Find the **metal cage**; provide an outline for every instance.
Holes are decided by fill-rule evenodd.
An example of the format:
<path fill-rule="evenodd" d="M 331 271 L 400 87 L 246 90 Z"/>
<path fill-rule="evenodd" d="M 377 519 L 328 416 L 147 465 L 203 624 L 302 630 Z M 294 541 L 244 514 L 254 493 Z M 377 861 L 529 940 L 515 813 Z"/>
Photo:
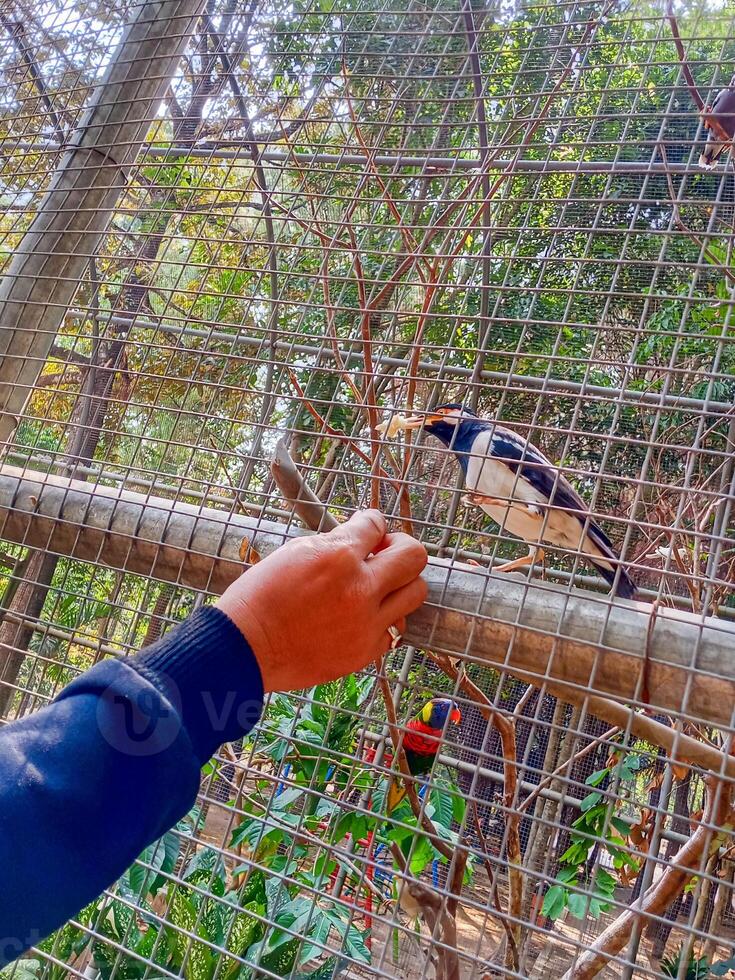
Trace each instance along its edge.
<path fill-rule="evenodd" d="M 1 974 L 1 978 L 248 980 L 255 977 L 546 978 L 723 976 L 735 970 L 732 714 L 735 701 L 735 346 L 733 328 L 735 181 L 728 147 L 711 170 L 698 167 L 716 91 L 727 87 L 735 60 L 734 11 L 728 0 L 663 6 L 612 0 L 481 4 L 478 0 L 246 0 L 142 0 L 138 3 L 5 0 L 0 11 L 0 439 L 0 714 L 6 722 L 39 708 L 91 663 L 148 645 L 304 525 L 316 532 L 370 504 L 426 544 L 430 597 L 382 668 L 298 694 L 271 696 L 258 728 L 205 767 L 198 805 L 93 904 Z M 575 548 L 552 550 L 522 575 L 495 570 L 524 547 L 463 499 L 463 477 L 453 454 L 428 434 L 388 439 L 377 423 L 444 402 L 460 402 L 535 443 L 582 495 L 640 587 L 636 602 L 616 599 Z M 383 805 L 407 723 L 432 695 L 450 695 L 463 709 L 461 729 L 447 732 L 433 768 L 390 819 Z"/>

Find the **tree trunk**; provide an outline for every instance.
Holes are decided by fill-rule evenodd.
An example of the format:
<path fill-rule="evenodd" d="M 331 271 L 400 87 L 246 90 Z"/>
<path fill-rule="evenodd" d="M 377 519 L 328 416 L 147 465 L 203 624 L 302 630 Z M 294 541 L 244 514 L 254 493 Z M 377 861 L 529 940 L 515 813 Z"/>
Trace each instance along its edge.
<path fill-rule="evenodd" d="M 521 920 L 529 923 L 533 896 L 537 889 L 538 883 L 533 873 L 541 870 L 549 841 L 552 827 L 545 823 L 548 806 L 551 801 L 543 797 L 535 803 L 540 804 L 538 815 L 535 806 L 530 829 L 525 859 L 525 867 L 531 873 L 524 877 Z M 543 772 L 552 772 L 557 766 L 562 734 L 562 723 L 566 707 L 563 701 L 557 699 L 551 723 L 551 728 L 542 767 Z M 571 730 L 566 733 L 564 744 L 571 743 L 575 740 Z"/>
<path fill-rule="evenodd" d="M 735 863 L 728 859 L 725 863 L 724 871 L 717 885 L 717 891 L 715 896 L 713 913 L 708 932 L 708 937 L 703 947 L 701 955 L 707 958 L 708 962 L 712 963 L 719 942 L 724 933 L 723 925 L 725 917 L 732 903 L 733 880 L 735 871 Z"/>
<path fill-rule="evenodd" d="M 24 580 L 20 583 L 7 611 L 8 615 L 0 625 L 0 718 L 7 714 L 13 702 L 16 691 L 16 682 L 34 630 L 34 625 L 40 616 L 58 560 L 57 556 L 38 551 L 32 556 L 25 570 Z M 28 619 L 23 624 L 12 618 L 13 613 Z"/>
<path fill-rule="evenodd" d="M 663 957 L 673 925 L 680 915 L 683 903 L 686 899 L 680 896 L 667 909 L 664 916 L 665 922 L 651 921 L 648 930 L 648 937 L 652 942 L 651 956 L 657 963 Z M 691 772 L 685 779 L 676 784 L 674 796 L 674 811 L 671 828 L 674 832 L 689 836 L 690 832 L 689 794 L 691 786 Z M 681 846 L 676 841 L 668 840 L 666 845 L 664 862 L 667 866 L 674 858 Z"/>
<path fill-rule="evenodd" d="M 147 0 L 138 7 L 135 19 L 128 25 L 110 65 L 90 99 L 89 107 L 72 137 L 36 215 L 0 283 L 0 439 L 7 440 L 13 432 L 29 391 L 36 384 L 64 314 L 76 291 L 89 259 L 105 234 L 118 199 L 127 184 L 128 175 L 185 48 L 201 6 L 201 0 Z"/>
<path fill-rule="evenodd" d="M 95 343 L 95 355 L 87 376 L 89 391 L 85 381 L 76 421 L 84 420 L 71 431 L 67 443 L 67 452 L 71 458 L 70 471 L 78 464 L 88 464 L 93 461 L 102 436 L 116 378 L 124 358 L 129 326 L 122 326 L 113 339 L 104 344 Z M 162 207 L 154 216 L 153 229 L 141 241 L 134 266 L 122 289 L 121 307 L 131 320 L 144 309 L 147 298 L 147 287 L 136 270 L 138 262 L 146 266 L 155 261 L 174 211 L 163 208 L 170 192 L 164 189 L 156 198 Z M 21 626 L 8 622 L 0 630 L 0 679 L 3 683 L 0 692 L 0 717 L 7 709 L 13 696 L 13 688 L 33 633 L 33 625 Z M 40 556 L 29 569 L 28 583 L 13 597 L 8 610 L 37 619 L 40 615 L 59 557 L 47 556 L 42 563 Z M 174 126 L 174 142 L 193 140 L 201 123 L 204 108 L 216 85 L 211 76 L 215 61 L 212 56 L 206 55 L 188 108 Z M 160 620 L 153 618 L 148 630 L 156 624 L 160 635 Z"/>
<path fill-rule="evenodd" d="M 164 583 L 161 587 L 154 603 L 150 618 L 142 646 L 145 647 L 151 645 L 159 639 L 163 630 L 165 616 L 176 590 L 174 584 Z"/>

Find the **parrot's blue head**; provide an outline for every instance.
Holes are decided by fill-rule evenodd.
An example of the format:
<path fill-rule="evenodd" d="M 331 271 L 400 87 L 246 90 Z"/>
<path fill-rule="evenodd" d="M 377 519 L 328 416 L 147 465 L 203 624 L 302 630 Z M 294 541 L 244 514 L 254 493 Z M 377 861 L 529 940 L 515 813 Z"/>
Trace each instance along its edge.
<path fill-rule="evenodd" d="M 461 713 L 455 702 L 449 698 L 433 698 L 424 705 L 418 717 L 428 727 L 437 730 L 443 730 L 448 719 L 451 724 L 461 724 Z"/>

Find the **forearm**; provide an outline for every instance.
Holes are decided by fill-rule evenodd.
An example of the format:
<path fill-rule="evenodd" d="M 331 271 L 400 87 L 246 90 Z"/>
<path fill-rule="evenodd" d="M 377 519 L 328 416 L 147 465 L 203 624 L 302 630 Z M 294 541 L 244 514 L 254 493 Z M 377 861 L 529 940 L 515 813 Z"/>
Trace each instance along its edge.
<path fill-rule="evenodd" d="M 50 706 L 0 730 L 0 859 L 11 874 L 12 884 L 0 893 L 0 966 L 62 924 L 115 880 L 145 848 L 190 809 L 198 790 L 200 768 L 221 743 L 240 737 L 256 723 L 262 707 L 263 688 L 258 665 L 245 638 L 221 611 L 206 607 L 135 658 L 104 661 L 77 678 Z"/>

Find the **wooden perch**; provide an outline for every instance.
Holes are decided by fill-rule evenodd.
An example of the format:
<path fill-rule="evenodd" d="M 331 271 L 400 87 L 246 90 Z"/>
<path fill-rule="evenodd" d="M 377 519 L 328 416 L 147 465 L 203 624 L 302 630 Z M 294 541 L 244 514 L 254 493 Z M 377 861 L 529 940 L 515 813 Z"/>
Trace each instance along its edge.
<path fill-rule="evenodd" d="M 287 445 L 288 441 L 287 437 L 282 437 L 278 442 L 271 463 L 271 472 L 282 495 L 307 528 L 317 531 L 330 531 L 338 526 L 338 522 L 328 510 L 326 505 L 321 501 L 302 478 L 288 451 Z"/>
<path fill-rule="evenodd" d="M 630 721 L 633 735 L 650 739 L 683 760 L 735 776 L 735 761 L 707 744 L 679 734 L 644 714 L 632 714 L 628 707 L 603 696 L 610 695 L 623 702 L 635 701 L 648 638 L 648 682 L 651 708 L 677 715 L 685 702 L 686 714 L 700 722 L 729 727 L 735 696 L 735 627 L 731 622 L 660 608 L 648 637 L 651 608 L 643 603 L 609 600 L 607 596 L 545 584 L 531 587 L 524 579 L 433 558 L 424 574 L 429 586 L 429 601 L 409 618 L 405 636 L 407 643 L 455 656 L 460 654 L 511 673 L 575 704 L 585 700 L 591 712 L 624 729 Z M 239 552 L 244 538 L 264 557 L 300 531 L 271 521 L 6 466 L 0 468 L 0 537 L 12 542 L 219 594 L 243 571 Z"/>

